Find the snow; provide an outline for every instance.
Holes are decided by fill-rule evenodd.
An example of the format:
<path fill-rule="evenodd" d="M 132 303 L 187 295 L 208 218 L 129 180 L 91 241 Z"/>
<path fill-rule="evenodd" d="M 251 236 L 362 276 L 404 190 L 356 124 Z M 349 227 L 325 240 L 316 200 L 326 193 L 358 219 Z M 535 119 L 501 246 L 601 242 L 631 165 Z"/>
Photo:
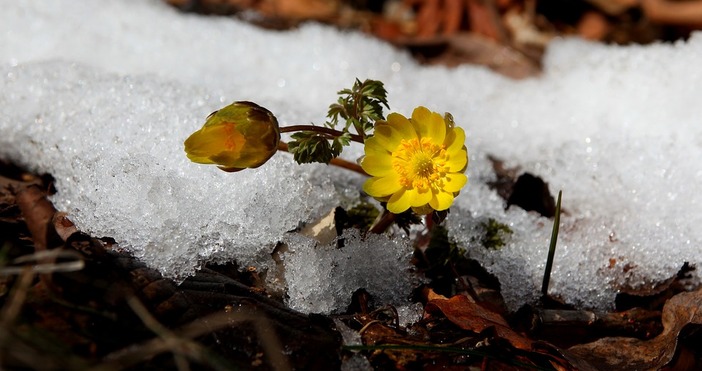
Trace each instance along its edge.
<path fill-rule="evenodd" d="M 702 238 L 700 205 L 702 197 L 695 187 L 702 179 L 702 130 L 699 97 L 702 93 L 702 34 L 695 34 L 688 42 L 642 46 L 605 46 L 574 39 L 554 41 L 547 52 L 542 77 L 514 82 L 477 66 L 450 68 L 418 66 L 406 53 L 363 35 L 311 24 L 286 32 L 265 31 L 230 18 L 181 14 L 158 1 L 116 0 L 77 2 L 66 0 L 21 0 L 5 3 L 0 14 L 0 157 L 55 176 L 58 193 L 53 200 L 85 233 L 110 237 L 170 278 L 184 279 L 206 262 L 236 261 L 263 269 L 278 269 L 270 255 L 281 241 L 290 247 L 282 256 L 290 306 L 307 312 L 329 312 L 343 309 L 358 285 L 390 304 L 404 305 L 414 278 L 410 272 L 410 242 L 404 236 L 375 236 L 365 242 L 358 236 L 347 236 L 347 245 L 339 250 L 300 235 L 295 230 L 322 217 L 337 205 L 349 205 L 358 199 L 362 177 L 321 165 L 297 166 L 287 154 L 278 154 L 261 168 L 232 174 L 189 162 L 183 154 L 182 140 L 199 128 L 209 113 L 236 100 L 251 100 L 273 111 L 283 125 L 321 123 L 338 90 L 350 86 L 354 79 L 377 78 L 387 85 L 391 110 L 407 115 L 419 104 L 439 112 L 449 111 L 468 134 L 470 184 L 458 197 L 447 222 L 451 237 L 497 276 L 510 309 L 537 299 L 544 267 L 552 220 L 512 207 L 505 211 L 503 200 L 485 184 L 496 177 L 486 156 L 492 155 L 546 180 L 553 194 L 563 189 L 563 215 L 550 292 L 580 307 L 609 309 L 617 292 L 651 288 L 674 275 L 685 261 L 699 265 Z M 481 223 L 491 217 L 510 226 L 514 232 L 502 249 L 489 251 L 475 243 Z M 363 152 L 359 145 L 344 154 L 352 161 Z"/>
<path fill-rule="evenodd" d="M 337 248 L 336 242 L 326 246 L 318 246 L 310 239 L 306 245 L 305 240 L 291 241 L 287 244 L 293 247 L 289 254 L 284 254 L 285 278 L 288 287 L 287 294 L 292 298 L 296 298 L 291 304 L 291 308 L 304 312 L 331 312 L 349 305 L 350 294 L 360 288 L 364 288 L 369 292 L 374 294 L 374 298 L 377 303 L 404 303 L 410 295 L 414 283 L 409 274 L 411 267 L 409 263 L 412 256 L 412 249 L 406 240 L 388 240 L 385 236 L 371 235 L 363 238 L 356 231 L 344 233 L 341 237 L 345 243 L 342 249 Z"/>

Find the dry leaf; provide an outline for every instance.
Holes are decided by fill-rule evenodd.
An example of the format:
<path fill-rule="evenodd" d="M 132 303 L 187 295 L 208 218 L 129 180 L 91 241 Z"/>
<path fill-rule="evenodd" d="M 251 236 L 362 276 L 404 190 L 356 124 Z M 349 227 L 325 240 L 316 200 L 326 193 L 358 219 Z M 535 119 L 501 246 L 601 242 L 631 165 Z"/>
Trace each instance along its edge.
<path fill-rule="evenodd" d="M 440 311 L 450 321 L 462 329 L 475 332 L 480 333 L 489 328 L 494 327 L 496 335 L 501 338 L 509 341 L 514 347 L 525 350 L 532 350 L 533 341 L 517 333 L 511 329 L 505 319 L 498 314 L 488 310 L 473 302 L 468 297 L 461 295 L 457 295 L 447 300 L 441 299 L 437 299 L 429 301 L 424 309 L 428 312 Z"/>
<path fill-rule="evenodd" d="M 73 234 L 78 232 L 78 229 L 68 217 L 68 214 L 64 212 L 56 212 L 53 217 L 52 222 L 54 228 L 59 236 L 63 241 L 67 241 L 69 237 Z"/>
<path fill-rule="evenodd" d="M 499 16 L 493 4 L 487 2 L 475 0 L 467 0 L 467 11 L 469 19 L 471 31 L 480 34 L 497 41 L 506 41 L 506 38 L 504 34 L 503 27 L 500 22 Z"/>
<path fill-rule="evenodd" d="M 669 300 L 663 308 L 662 319 L 664 330 L 660 335 L 653 339 L 645 341 L 633 338 L 613 337 L 600 339 L 591 343 L 574 346 L 569 349 L 570 353 L 586 360 L 591 364 L 601 369 L 620 369 L 652 370 L 659 369 L 671 362 L 675 355 L 680 331 L 688 324 L 702 325 L 702 289 L 696 291 L 678 294 Z"/>
<path fill-rule="evenodd" d="M 271 17 L 277 17 L 288 18 L 296 20 L 310 19 L 323 20 L 327 20 L 332 18 L 338 13 L 339 3 L 333 0 L 265 0 L 254 7 L 265 15 Z"/>
<path fill-rule="evenodd" d="M 424 38 L 433 36 L 437 34 L 439 29 L 441 16 L 440 0 L 426 0 L 421 2 L 421 6 L 416 16 L 417 28 L 417 37 Z M 416 2 L 415 0 L 410 2 Z"/>
<path fill-rule="evenodd" d="M 679 25 L 697 28 L 702 28 L 702 1 L 681 1 L 659 0 L 643 0 L 641 4 L 644 14 L 649 20 L 657 24 L 674 25 Z"/>
<path fill-rule="evenodd" d="M 537 75 L 540 71 L 539 66 L 534 62 L 518 51 L 510 47 L 474 33 L 465 33 L 464 32 L 454 34 L 447 38 L 449 49 L 447 53 L 442 57 L 438 58 L 432 62 L 439 62 L 451 66 L 465 63 L 469 63 L 487 66 L 493 70 L 503 75 L 517 79 L 531 77 Z"/>
<path fill-rule="evenodd" d="M 27 186 L 16 193 L 16 202 L 31 234 L 37 251 L 47 250 L 51 242 L 56 236 L 51 222 L 56 211 L 52 204 L 46 197 L 46 193 L 37 186 Z"/>

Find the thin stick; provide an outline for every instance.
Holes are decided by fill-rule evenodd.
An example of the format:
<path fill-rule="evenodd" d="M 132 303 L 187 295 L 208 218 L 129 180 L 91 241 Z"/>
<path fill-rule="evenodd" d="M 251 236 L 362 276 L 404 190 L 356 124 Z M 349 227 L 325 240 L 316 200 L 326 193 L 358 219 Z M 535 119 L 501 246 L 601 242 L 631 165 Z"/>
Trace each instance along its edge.
<path fill-rule="evenodd" d="M 365 172 L 361 166 L 355 163 L 338 158 L 333 158 L 329 163 L 329 164 L 347 169 L 355 172 L 365 176 L 371 176 Z M 278 147 L 279 151 L 289 152 L 287 143 L 280 141 Z"/>
<path fill-rule="evenodd" d="M 344 134 L 344 132 L 325 127 L 312 125 L 292 125 L 292 126 L 279 127 L 281 133 L 289 132 L 302 131 L 311 131 L 318 132 L 331 135 L 334 137 L 338 137 Z M 363 144 L 364 142 L 363 138 L 359 135 L 349 133 L 350 138 L 354 141 Z"/>
<path fill-rule="evenodd" d="M 546 296 L 547 294 L 550 278 L 553 263 L 555 252 L 559 229 L 560 219 L 561 205 L 561 201 L 562 191 L 559 191 L 556 207 L 551 237 L 549 250 L 543 279 L 542 288 L 542 295 Z"/>
<path fill-rule="evenodd" d="M 383 210 L 372 226 L 370 228 L 368 232 L 378 234 L 383 233 L 395 220 L 396 214 L 392 213 L 387 210 Z"/>

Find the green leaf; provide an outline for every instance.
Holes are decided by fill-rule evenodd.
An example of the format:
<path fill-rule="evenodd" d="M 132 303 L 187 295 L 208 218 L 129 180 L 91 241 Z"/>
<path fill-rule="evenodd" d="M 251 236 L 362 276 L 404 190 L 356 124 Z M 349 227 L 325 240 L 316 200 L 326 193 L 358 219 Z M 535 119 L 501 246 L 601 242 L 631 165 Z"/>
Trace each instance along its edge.
<path fill-rule="evenodd" d="M 551 237 L 549 249 L 542 284 L 542 295 L 546 296 L 547 295 L 551 272 L 555 253 L 559 230 L 560 221 L 561 207 L 562 189 L 558 195 Z"/>
<path fill-rule="evenodd" d="M 348 115 L 345 108 L 343 104 L 344 102 L 340 98 L 338 103 L 330 104 L 327 116 L 331 119 L 325 125 L 333 129 L 338 123 L 340 115 L 342 119 L 347 119 Z"/>
<path fill-rule="evenodd" d="M 383 107 L 389 108 L 387 101 L 387 93 L 382 82 L 368 79 L 362 82 L 356 78 L 352 89 L 344 89 L 337 92 L 340 96 L 337 103 L 330 105 L 328 112 L 329 121 L 325 124 L 331 128 L 335 128 L 340 122 L 344 122 L 344 131 L 348 131 L 352 126 L 357 132 L 362 138 L 373 130 L 376 121 L 384 119 L 383 111 Z"/>
<path fill-rule="evenodd" d="M 326 137 L 318 133 L 310 131 L 303 131 L 290 135 L 294 139 L 288 145 L 288 151 L 293 154 L 295 161 L 299 163 L 311 163 L 316 162 L 328 164 L 332 158 L 337 157 L 341 151 L 341 145 L 337 145 L 335 149 Z M 334 142 L 337 142 L 335 138 Z"/>
<path fill-rule="evenodd" d="M 343 149 L 343 146 L 348 146 L 351 140 L 350 133 L 346 132 L 343 135 L 336 137 L 332 140 L 331 151 L 332 158 L 335 158 L 339 156 Z"/>

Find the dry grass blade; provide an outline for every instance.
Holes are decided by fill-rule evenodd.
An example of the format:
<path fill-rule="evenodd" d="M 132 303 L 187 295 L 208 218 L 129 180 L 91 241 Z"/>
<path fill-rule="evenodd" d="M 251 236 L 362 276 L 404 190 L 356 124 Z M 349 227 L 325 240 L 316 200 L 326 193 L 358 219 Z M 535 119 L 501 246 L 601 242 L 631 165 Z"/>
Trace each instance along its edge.
<path fill-rule="evenodd" d="M 13 286 L 11 294 L 8 300 L 1 310 L 0 323 L 5 330 L 12 324 L 19 314 L 27 296 L 29 288 L 34 278 L 34 273 L 29 267 L 24 267 L 20 273 L 18 282 Z M 0 344 L 2 344 L 4 339 L 0 337 Z"/>
<path fill-rule="evenodd" d="M 13 324 L 19 315 L 28 295 L 29 288 L 35 276 L 33 272 L 27 267 L 20 273 L 18 281 L 14 285 L 7 301 L 0 312 L 0 357 L 4 357 L 5 354 L 12 354 L 13 357 L 21 360 L 25 365 L 41 367 L 44 362 L 35 349 L 27 346 L 22 341 L 16 341 L 14 334 L 12 332 Z M 0 358 L 0 366 L 5 364 L 4 359 Z"/>
<path fill-rule="evenodd" d="M 281 345 L 272 329 L 271 325 L 263 315 L 244 308 L 237 312 L 230 312 L 224 311 L 215 313 L 192 322 L 174 331 L 169 330 L 157 321 L 137 298 L 133 297 L 128 300 L 130 306 L 148 328 L 160 337 L 140 343 L 107 355 L 104 360 L 108 364 L 122 368 L 132 366 L 149 359 L 159 354 L 170 351 L 176 358 L 176 363 L 186 368 L 187 362 L 177 357 L 186 357 L 217 370 L 229 370 L 232 366 L 218 358 L 201 345 L 191 339 L 229 327 L 242 322 L 253 322 L 260 340 L 272 369 L 279 371 L 291 370 L 288 360 L 283 356 Z"/>
<path fill-rule="evenodd" d="M 13 260 L 11 264 L 35 263 L 33 264 L 26 264 L 22 266 L 5 266 L 0 269 L 0 276 L 5 275 L 13 275 L 22 274 L 26 269 L 35 274 L 53 273 L 60 272 L 71 272 L 80 270 L 84 268 L 85 263 L 81 255 L 74 251 L 55 249 L 51 250 L 38 251 L 32 254 L 21 256 Z M 69 258 L 74 260 L 64 262 L 54 262 L 59 258 Z"/>

